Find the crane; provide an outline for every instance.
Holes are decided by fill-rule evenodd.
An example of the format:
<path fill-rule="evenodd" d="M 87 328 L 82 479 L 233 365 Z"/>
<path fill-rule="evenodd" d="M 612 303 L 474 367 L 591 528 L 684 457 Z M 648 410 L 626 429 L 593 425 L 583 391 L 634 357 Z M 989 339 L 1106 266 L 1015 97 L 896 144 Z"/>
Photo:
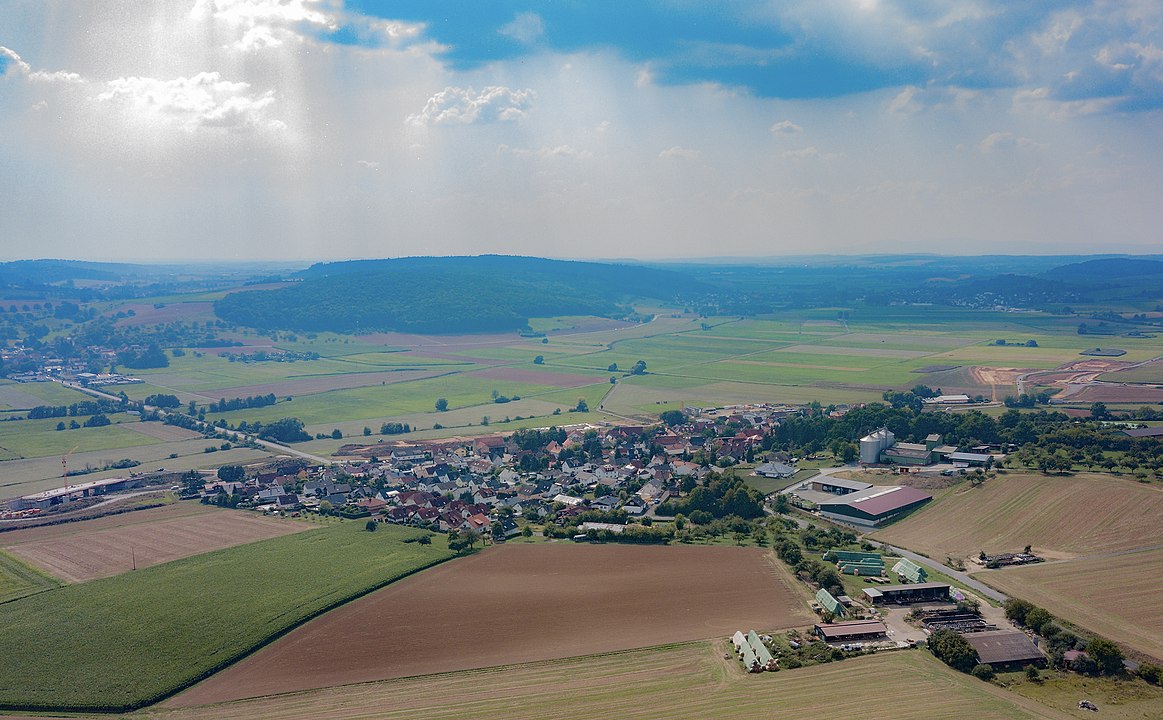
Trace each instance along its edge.
<path fill-rule="evenodd" d="M 79 444 L 66 453 L 61 457 L 62 467 L 62 479 L 67 479 L 68 475 L 67 464 L 67 457 L 75 452 L 79 448 Z"/>

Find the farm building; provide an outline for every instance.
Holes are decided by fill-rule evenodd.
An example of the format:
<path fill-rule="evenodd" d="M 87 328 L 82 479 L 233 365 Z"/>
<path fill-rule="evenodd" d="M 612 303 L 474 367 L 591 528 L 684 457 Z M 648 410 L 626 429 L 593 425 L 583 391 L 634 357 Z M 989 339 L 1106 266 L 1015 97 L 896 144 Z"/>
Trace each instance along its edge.
<path fill-rule="evenodd" d="M 809 487 L 814 491 L 838 495 L 845 495 L 865 490 L 874 486 L 871 483 L 821 475 L 814 478 L 809 482 Z"/>
<path fill-rule="evenodd" d="M 990 664 L 995 667 L 1002 666 L 1023 666 L 1029 664 L 1039 665 L 1045 662 L 1045 657 L 1036 645 L 1024 633 L 1014 630 L 991 631 L 970 633 L 963 635 L 978 653 L 978 662 Z"/>
<path fill-rule="evenodd" d="M 1163 427 L 1147 427 L 1143 428 L 1134 428 L 1121 431 L 1126 435 L 1133 438 L 1154 437 L 1163 437 Z"/>
<path fill-rule="evenodd" d="M 816 503 L 822 516 L 841 521 L 866 526 L 876 526 L 917 507 L 932 499 L 931 495 L 911 487 L 899 486 L 877 486 L 838 497 L 834 500 L 826 500 Z"/>
<path fill-rule="evenodd" d="M 852 551 L 832 550 L 824 555 L 824 560 L 835 562 L 838 570 L 843 574 L 858 576 L 882 576 L 884 571 L 884 562 L 882 556 L 876 553 L 871 553 Z"/>
<path fill-rule="evenodd" d="M 816 600 L 823 610 L 831 613 L 835 617 L 844 617 L 847 612 L 843 605 L 825 589 L 822 588 L 816 592 Z"/>
<path fill-rule="evenodd" d="M 796 473 L 796 468 L 789 464 L 778 462 L 768 462 L 755 468 L 754 473 L 759 476 L 771 478 L 788 478 L 792 476 Z"/>
<path fill-rule="evenodd" d="M 925 568 L 906 558 L 902 558 L 892 569 L 903 581 L 913 583 L 923 583 L 927 581 L 927 572 Z"/>
<path fill-rule="evenodd" d="M 758 672 L 776 669 L 776 661 L 755 631 L 751 630 L 745 635 L 740 631 L 736 631 L 731 639 L 736 651 L 745 667 L 749 672 Z"/>
<path fill-rule="evenodd" d="M 908 604 L 924 602 L 949 602 L 951 586 L 945 583 L 920 583 L 903 585 L 888 585 L 875 588 L 866 588 L 862 591 L 873 604 Z"/>
<path fill-rule="evenodd" d="M 879 462 L 881 453 L 895 442 L 895 436 L 886 426 L 860 439 L 860 463 L 865 464 L 875 464 Z"/>
<path fill-rule="evenodd" d="M 955 467 L 969 467 L 971 466 L 987 468 L 991 466 L 993 461 L 993 456 L 985 453 L 953 452 L 947 455 L 947 460 L 955 465 Z"/>
<path fill-rule="evenodd" d="M 826 624 L 818 624 L 814 626 L 814 632 L 825 642 L 871 641 L 885 639 L 887 635 L 887 628 L 883 623 L 877 620 L 859 620 L 846 622 Z"/>
<path fill-rule="evenodd" d="M 968 404 L 970 400 L 969 396 L 965 394 L 955 394 L 951 395 L 940 395 L 922 400 L 923 404 L 934 405 L 951 405 Z"/>

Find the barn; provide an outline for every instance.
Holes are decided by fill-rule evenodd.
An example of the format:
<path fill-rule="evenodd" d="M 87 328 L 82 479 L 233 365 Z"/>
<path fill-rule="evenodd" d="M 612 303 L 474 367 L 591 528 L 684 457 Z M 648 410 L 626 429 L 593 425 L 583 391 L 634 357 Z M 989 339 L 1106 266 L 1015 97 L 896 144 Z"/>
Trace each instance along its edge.
<path fill-rule="evenodd" d="M 855 642 L 882 640 L 887 638 L 887 627 L 879 620 L 858 620 L 846 622 L 814 625 L 814 632 L 825 642 Z"/>
<path fill-rule="evenodd" d="M 988 664 L 995 667 L 1022 666 L 1030 664 L 1039 665 L 1045 663 L 1045 657 L 1036 645 L 1022 632 L 1014 630 L 997 630 L 991 631 L 968 633 L 963 635 L 978 653 L 978 662 Z"/>
<path fill-rule="evenodd" d="M 849 523 L 867 526 L 878 526 L 931 500 L 932 495 L 917 489 L 905 486 L 875 486 L 864 490 L 839 496 L 832 500 L 823 500 L 817 504 L 822 516 Z"/>
<path fill-rule="evenodd" d="M 862 593 L 874 604 L 909 604 L 925 602 L 949 602 L 951 589 L 950 584 L 933 582 L 901 585 L 886 585 L 875 588 L 865 588 Z"/>

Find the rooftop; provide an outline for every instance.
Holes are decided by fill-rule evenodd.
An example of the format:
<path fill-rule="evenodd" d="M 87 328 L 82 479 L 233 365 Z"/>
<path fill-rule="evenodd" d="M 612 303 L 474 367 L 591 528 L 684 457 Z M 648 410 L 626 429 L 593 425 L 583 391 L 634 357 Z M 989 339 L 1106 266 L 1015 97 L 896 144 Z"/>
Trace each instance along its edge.
<path fill-rule="evenodd" d="M 1034 643 L 1022 632 L 1013 630 L 999 630 L 973 633 L 969 633 L 964 636 L 978 653 L 980 662 L 991 664 L 1004 664 L 1043 660 L 1044 656 Z"/>

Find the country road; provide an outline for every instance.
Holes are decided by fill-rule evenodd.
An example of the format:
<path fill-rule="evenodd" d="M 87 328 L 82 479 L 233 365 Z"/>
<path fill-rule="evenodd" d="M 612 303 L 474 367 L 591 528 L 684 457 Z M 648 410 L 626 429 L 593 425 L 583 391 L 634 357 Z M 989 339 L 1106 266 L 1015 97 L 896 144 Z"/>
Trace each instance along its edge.
<path fill-rule="evenodd" d="M 214 431 L 219 436 L 230 438 L 244 442 L 254 443 L 275 453 L 289 455 L 309 460 L 324 465 L 334 465 L 336 461 L 292 448 L 282 444 L 264 440 L 244 432 L 214 427 Z M 63 380 L 59 383 L 64 386 L 84 393 L 94 397 L 120 402 L 121 397 Z M 162 418 L 171 413 L 163 409 L 142 404 L 141 409 L 147 412 L 155 412 Z"/>

